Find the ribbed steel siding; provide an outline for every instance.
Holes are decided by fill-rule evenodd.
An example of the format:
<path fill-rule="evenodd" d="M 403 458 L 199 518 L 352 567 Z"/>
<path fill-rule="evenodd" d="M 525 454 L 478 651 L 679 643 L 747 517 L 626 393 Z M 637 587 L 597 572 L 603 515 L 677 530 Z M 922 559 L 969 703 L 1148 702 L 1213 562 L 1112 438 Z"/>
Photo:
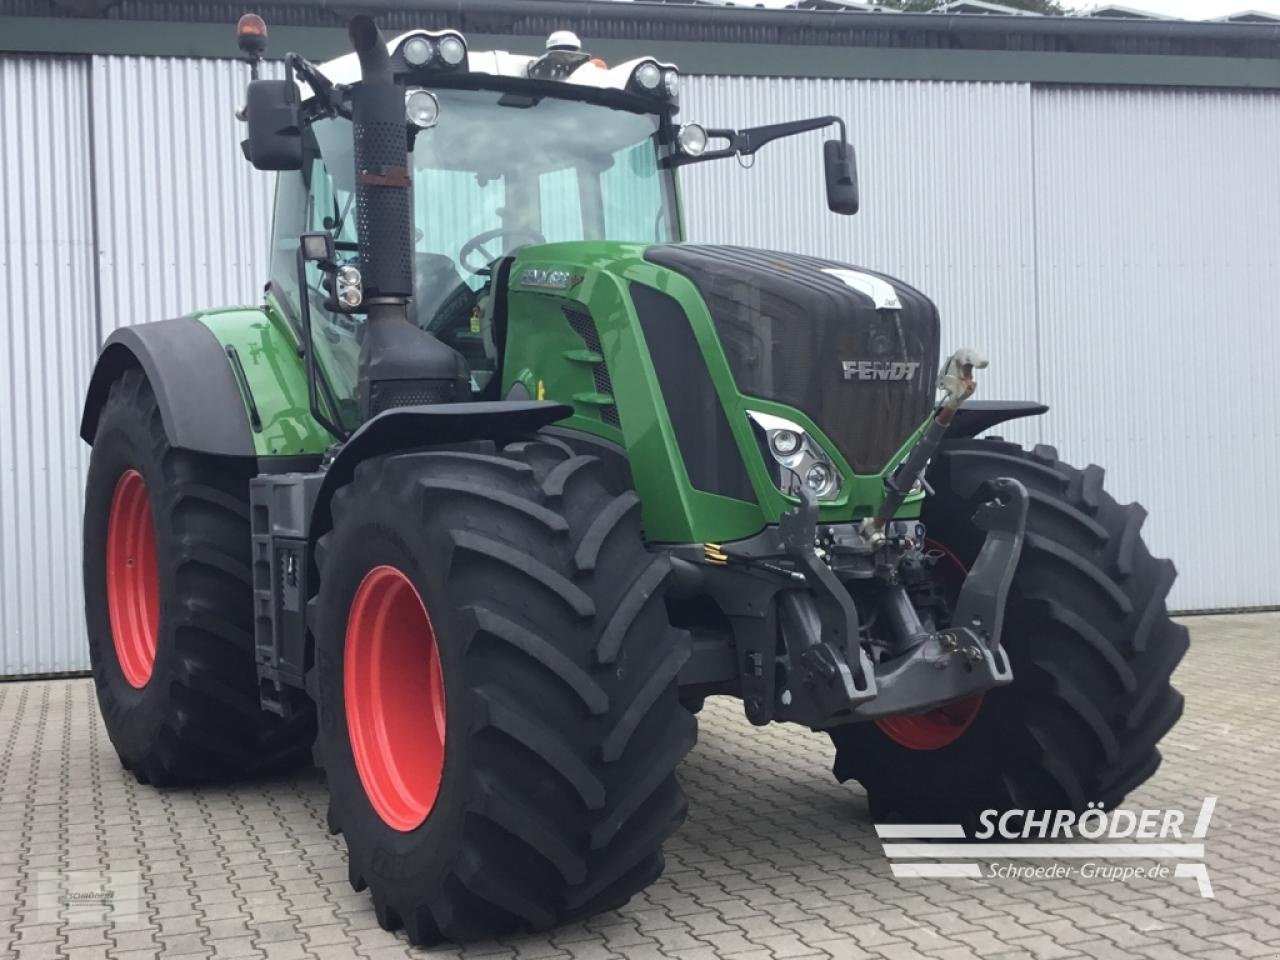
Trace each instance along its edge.
<path fill-rule="evenodd" d="M 1033 189 L 1031 171 L 1030 89 L 1025 85 L 896 81 L 778 79 L 710 77 L 686 79 L 680 119 L 713 127 L 737 127 L 831 114 L 845 117 L 858 155 L 863 210 L 853 218 L 830 213 L 825 205 L 821 144 L 835 129 L 770 143 L 757 154 L 754 167 L 745 171 L 731 158 L 683 168 L 681 177 L 689 238 L 795 251 L 885 271 L 919 288 L 937 302 L 943 319 L 943 351 L 970 344 L 989 354 L 992 365 L 981 380 L 983 397 L 1034 397 L 1037 393 L 1034 329 Z"/>
<path fill-rule="evenodd" d="M 245 129 L 233 116 L 243 101 L 248 72 L 244 64 L 232 61 L 129 57 L 94 57 L 92 79 L 103 322 L 104 336 L 117 327 L 178 316 L 199 308 L 260 301 L 265 280 L 274 177 L 254 170 L 243 158 L 239 145 Z"/>
<path fill-rule="evenodd" d="M 1055 406 L 1046 430 L 1066 457 L 1107 465 L 1110 485 L 1119 498 L 1140 500 L 1151 512 L 1145 530 L 1154 551 L 1174 559 L 1181 573 L 1171 601 L 1179 609 L 1267 605 L 1280 603 L 1280 503 L 1274 493 L 1280 462 L 1277 426 L 1277 359 L 1280 349 L 1276 280 L 1280 275 L 1280 123 L 1280 95 L 1238 92 L 1047 89 L 1034 94 L 1039 287 L 1045 400 Z"/>
<path fill-rule="evenodd" d="M 691 238 L 807 252 L 881 269 L 915 284 L 940 303 L 947 348 L 972 343 L 993 357 L 980 389 L 985 397 L 1042 397 L 1056 407 L 1047 419 L 1000 429 L 1013 439 L 1054 442 L 1070 460 L 1105 464 L 1115 493 L 1149 506 L 1148 537 L 1183 570 L 1172 604 L 1186 609 L 1280 603 L 1273 570 L 1280 552 L 1280 508 L 1265 485 L 1280 469 L 1274 430 L 1275 277 L 1280 274 L 1280 184 L 1272 168 L 1280 150 L 1277 95 L 1224 92 L 1030 89 L 1024 86 L 950 83 L 687 78 L 682 118 L 728 127 L 833 112 L 847 116 L 859 154 L 864 210 L 851 219 L 825 212 L 818 134 L 766 146 L 749 172 L 728 160 L 685 169 L 682 174 Z M 258 300 L 266 272 L 271 180 L 242 161 L 233 111 L 243 98 L 244 67 L 232 62 L 105 57 L 87 61 L 0 57 L 0 157 L 0 267 L 8 342 L 0 490 L 0 676 L 85 668 L 79 559 L 81 499 L 88 450 L 77 438 L 79 408 L 96 349 L 93 268 L 101 266 L 103 331 L 208 306 Z M 91 104 L 97 168 L 91 175 L 88 145 Z M 93 243 L 94 192 L 100 242 Z"/>
<path fill-rule="evenodd" d="M 76 438 L 83 389 L 96 351 L 90 189 L 85 147 L 88 142 L 87 64 L 83 61 L 46 58 L 0 57 L 0 298 L 4 328 L 4 398 L 0 405 L 0 435 L 5 440 L 0 463 L 0 675 L 71 670 L 85 666 L 84 630 L 80 599 L 80 502 L 88 449 Z"/>

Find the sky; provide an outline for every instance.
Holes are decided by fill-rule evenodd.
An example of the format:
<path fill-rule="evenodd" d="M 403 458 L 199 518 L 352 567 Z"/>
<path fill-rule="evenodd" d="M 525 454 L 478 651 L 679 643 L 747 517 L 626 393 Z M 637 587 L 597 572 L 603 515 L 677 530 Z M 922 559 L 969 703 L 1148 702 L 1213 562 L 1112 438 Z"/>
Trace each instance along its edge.
<path fill-rule="evenodd" d="M 1246 10 L 1253 10 L 1280 15 L 1280 0 L 1114 0 L 1122 5 L 1141 10 L 1187 19 L 1211 19 Z M 1104 0 L 1065 0 L 1064 6 L 1083 11 L 1103 4 Z M 791 0 L 735 0 L 739 3 L 776 7 L 786 6 Z"/>
<path fill-rule="evenodd" d="M 1210 19 L 1227 15 L 1243 10 L 1253 10 L 1280 15 L 1280 0 L 1117 0 L 1124 5 L 1138 9 L 1189 19 Z M 1087 9 L 1097 4 L 1088 2 L 1068 4 L 1075 7 Z"/>

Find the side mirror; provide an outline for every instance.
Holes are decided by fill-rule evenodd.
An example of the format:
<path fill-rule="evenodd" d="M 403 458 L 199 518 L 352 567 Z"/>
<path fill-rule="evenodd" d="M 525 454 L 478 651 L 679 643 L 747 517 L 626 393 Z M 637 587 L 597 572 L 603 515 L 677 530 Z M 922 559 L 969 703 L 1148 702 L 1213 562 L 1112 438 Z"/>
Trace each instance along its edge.
<path fill-rule="evenodd" d="M 859 211 L 859 194 L 854 149 L 848 142 L 841 140 L 829 140 L 824 143 L 824 167 L 828 208 L 833 212 L 845 215 L 853 215 Z"/>
<path fill-rule="evenodd" d="M 301 169 L 303 155 L 299 92 L 292 79 L 280 80 L 252 80 L 248 86 L 245 113 L 249 135 L 241 144 L 244 156 L 258 170 L 285 171 Z"/>

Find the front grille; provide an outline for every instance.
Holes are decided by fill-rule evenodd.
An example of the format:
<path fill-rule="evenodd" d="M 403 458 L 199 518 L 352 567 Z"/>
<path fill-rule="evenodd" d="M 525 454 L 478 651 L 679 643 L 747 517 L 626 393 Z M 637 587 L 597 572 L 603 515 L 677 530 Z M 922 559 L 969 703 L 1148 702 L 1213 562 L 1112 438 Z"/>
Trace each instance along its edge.
<path fill-rule="evenodd" d="M 818 424 L 859 474 L 878 474 L 927 415 L 932 405 L 934 375 L 937 368 L 939 335 L 936 307 L 919 292 L 893 280 L 902 308 L 877 310 L 870 298 L 826 270 L 851 270 L 844 265 L 803 256 L 729 247 L 690 245 L 650 246 L 644 257 L 692 279 L 708 309 L 740 392 L 781 403 L 803 411 Z M 897 372 L 913 370 L 905 379 L 862 378 L 859 369 L 880 370 L 895 363 Z M 874 365 L 852 368 L 855 375 L 846 379 L 845 363 Z"/>

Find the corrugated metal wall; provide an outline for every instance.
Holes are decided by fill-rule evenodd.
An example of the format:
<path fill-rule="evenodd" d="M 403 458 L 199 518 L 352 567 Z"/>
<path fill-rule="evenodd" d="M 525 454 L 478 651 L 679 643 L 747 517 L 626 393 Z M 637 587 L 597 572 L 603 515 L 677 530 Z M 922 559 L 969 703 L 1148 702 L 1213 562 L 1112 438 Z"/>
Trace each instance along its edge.
<path fill-rule="evenodd" d="M 96 351 L 92 210 L 89 168 L 84 153 L 88 138 L 88 64 L 81 61 L 0 57 L 0 305 L 3 309 L 3 398 L 0 402 L 0 617 L 0 674 L 79 669 L 85 666 L 79 573 L 81 493 L 88 451 L 75 435 L 81 398 Z"/>
<path fill-rule="evenodd" d="M 103 337 L 119 326 L 177 316 L 198 308 L 237 302 L 258 302 L 265 281 L 274 179 L 245 163 L 239 144 L 245 130 L 233 113 L 243 101 L 248 72 L 243 64 L 230 61 L 135 57 L 94 57 L 92 72 Z"/>
<path fill-rule="evenodd" d="M 86 669 L 80 569 L 81 502 L 89 448 L 78 439 L 79 409 L 101 338 L 117 326 L 180 315 L 198 307 L 258 300 L 265 275 L 272 180 L 245 164 L 239 152 L 241 129 L 232 114 L 243 98 L 246 67 L 229 61 L 110 57 L 87 59 L 5 57 L 0 57 L 0 209 L 0 304 L 4 304 L 6 402 L 0 405 L 5 445 L 0 478 L 0 676 Z"/>
<path fill-rule="evenodd" d="M 844 114 L 859 152 L 864 210 L 854 219 L 828 215 L 821 196 L 820 133 L 768 146 L 750 171 L 727 161 L 686 169 L 684 195 L 691 238 L 796 250 L 884 269 L 934 296 L 945 318 L 945 346 L 976 345 L 993 358 L 981 388 L 986 397 L 1042 397 L 1056 407 L 1046 419 L 1003 429 L 1012 439 L 1054 442 L 1068 459 L 1105 463 L 1117 494 L 1149 505 L 1148 537 L 1184 571 L 1172 601 L 1182 609 L 1280 604 L 1280 588 L 1268 574 L 1280 551 L 1280 509 L 1263 487 L 1277 472 L 1274 384 L 1266 375 L 1277 351 L 1271 278 L 1277 276 L 1280 181 L 1272 170 L 1280 145 L 1277 95 L 1224 92 L 1036 89 L 1018 84 L 688 78 L 683 117 L 719 127 L 830 113 Z M 6 454 L 0 478 L 0 676 L 85 668 L 79 573 L 80 492 L 88 456 L 76 433 L 80 402 L 98 339 L 116 326 L 177 315 L 196 307 L 257 300 L 265 274 L 271 181 L 242 162 L 232 112 L 243 96 L 244 67 L 227 61 L 107 57 L 76 60 L 0 57 L 1 203 L 0 280 L 8 313 Z M 1226 498 L 1233 513 L 1205 522 L 1215 498 Z M 95 325 L 95 275 L 100 283 L 101 316 Z"/>
<path fill-rule="evenodd" d="M 1155 551 L 1175 559 L 1181 574 L 1171 601 L 1184 609 L 1280 604 L 1280 508 L 1273 487 L 1280 472 L 1279 404 L 1276 377 L 1280 338 L 1277 280 L 1280 276 L 1280 95 L 1271 93 L 1140 90 L 1045 89 L 1034 91 L 1037 278 L 1043 398 L 1054 407 L 1043 428 L 1065 457 L 1103 463 L 1117 498 L 1139 500 L 1150 510 L 1146 533 Z"/>

